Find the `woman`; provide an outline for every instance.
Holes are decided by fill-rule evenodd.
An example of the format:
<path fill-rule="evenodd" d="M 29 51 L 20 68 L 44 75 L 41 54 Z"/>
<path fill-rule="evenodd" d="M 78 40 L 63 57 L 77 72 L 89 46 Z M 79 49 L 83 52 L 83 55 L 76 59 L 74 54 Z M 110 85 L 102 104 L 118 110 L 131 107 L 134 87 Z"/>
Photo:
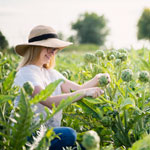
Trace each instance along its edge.
<path fill-rule="evenodd" d="M 55 107 L 59 104 L 62 99 L 65 99 L 70 96 L 74 96 L 77 94 L 81 94 L 78 98 L 74 100 L 74 102 L 79 100 L 86 96 L 97 97 L 104 93 L 100 88 L 97 87 L 99 78 L 101 74 L 96 75 L 93 79 L 87 82 L 82 85 L 79 85 L 73 82 L 68 80 L 61 74 L 53 68 L 55 63 L 55 54 L 59 51 L 65 47 L 73 43 L 63 41 L 58 38 L 55 30 L 47 26 L 39 25 L 32 29 L 29 35 L 28 43 L 24 44 L 20 44 L 15 47 L 16 53 L 23 57 L 23 58 L 17 69 L 18 71 L 14 80 L 14 84 L 22 87 L 25 82 L 30 81 L 34 86 L 34 91 L 32 95 L 33 97 L 42 90 L 49 84 L 54 81 L 58 79 L 63 79 L 66 81 L 59 84 L 53 94 L 44 101 L 37 104 L 38 109 L 37 109 L 36 113 L 43 113 L 44 117 L 46 114 L 44 110 L 44 105 L 50 109 L 52 108 L 52 103 L 55 103 Z M 66 127 L 60 127 L 61 120 L 62 116 L 62 111 L 60 111 L 50 120 L 46 122 L 45 126 L 50 127 L 54 127 L 54 131 L 56 134 L 61 133 L 60 138 L 62 139 L 60 140 L 57 138 L 52 141 L 50 149 L 53 150 L 59 150 L 63 148 L 61 147 L 72 146 L 76 139 L 76 134 L 74 130 L 70 128 Z M 70 90 L 76 91 L 71 93 L 70 94 Z M 110 78 L 108 74 L 107 74 L 109 80 L 110 82 Z"/>

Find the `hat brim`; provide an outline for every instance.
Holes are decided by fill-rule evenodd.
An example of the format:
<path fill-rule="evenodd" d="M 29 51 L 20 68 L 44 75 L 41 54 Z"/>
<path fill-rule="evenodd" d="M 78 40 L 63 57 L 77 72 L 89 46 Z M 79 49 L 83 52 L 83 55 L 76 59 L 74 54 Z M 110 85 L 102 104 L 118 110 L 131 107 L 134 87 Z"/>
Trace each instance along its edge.
<path fill-rule="evenodd" d="M 29 43 L 21 44 L 16 45 L 15 49 L 16 53 L 22 56 L 24 56 L 25 53 L 27 49 L 31 46 L 39 46 L 46 47 L 57 48 L 61 50 L 62 49 L 74 43 L 64 41 L 59 39 L 53 38 L 50 39 L 39 41 Z"/>

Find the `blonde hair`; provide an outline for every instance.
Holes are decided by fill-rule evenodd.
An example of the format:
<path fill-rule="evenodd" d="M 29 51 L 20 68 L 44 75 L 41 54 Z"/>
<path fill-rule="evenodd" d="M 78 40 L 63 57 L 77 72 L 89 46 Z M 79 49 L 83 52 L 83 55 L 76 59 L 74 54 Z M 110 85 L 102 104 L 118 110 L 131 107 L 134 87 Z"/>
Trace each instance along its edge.
<path fill-rule="evenodd" d="M 25 52 L 24 56 L 19 64 L 17 68 L 17 71 L 22 67 L 33 63 L 37 61 L 39 59 L 40 55 L 41 52 L 43 47 L 39 46 L 31 46 L 26 50 L 26 54 Z M 50 62 L 48 64 L 44 64 L 43 67 L 47 69 L 53 68 L 55 65 L 55 55 L 51 56 Z"/>

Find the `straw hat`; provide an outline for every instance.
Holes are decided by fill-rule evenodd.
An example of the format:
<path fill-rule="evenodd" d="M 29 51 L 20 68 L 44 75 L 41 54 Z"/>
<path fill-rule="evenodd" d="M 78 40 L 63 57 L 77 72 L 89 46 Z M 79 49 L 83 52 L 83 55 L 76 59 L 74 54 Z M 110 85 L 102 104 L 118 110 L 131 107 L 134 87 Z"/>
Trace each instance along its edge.
<path fill-rule="evenodd" d="M 58 38 L 56 31 L 52 28 L 48 26 L 40 25 L 35 27 L 31 30 L 31 31 L 28 38 L 28 43 L 22 44 L 20 44 L 16 45 L 15 49 L 16 53 L 22 56 L 24 56 L 25 52 L 29 46 L 39 46 L 55 48 L 59 48 L 60 50 L 67 46 L 71 45 L 73 43 L 69 42 L 63 41 L 59 39 Z"/>

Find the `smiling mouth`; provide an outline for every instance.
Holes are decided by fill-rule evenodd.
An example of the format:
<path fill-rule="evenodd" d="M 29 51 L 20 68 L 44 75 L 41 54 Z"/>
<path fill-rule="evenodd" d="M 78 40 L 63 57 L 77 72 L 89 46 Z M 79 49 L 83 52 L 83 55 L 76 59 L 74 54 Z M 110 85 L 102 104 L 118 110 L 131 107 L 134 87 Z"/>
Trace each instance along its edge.
<path fill-rule="evenodd" d="M 51 59 L 49 58 L 51 57 L 46 55 L 46 58 L 49 59 Z"/>

